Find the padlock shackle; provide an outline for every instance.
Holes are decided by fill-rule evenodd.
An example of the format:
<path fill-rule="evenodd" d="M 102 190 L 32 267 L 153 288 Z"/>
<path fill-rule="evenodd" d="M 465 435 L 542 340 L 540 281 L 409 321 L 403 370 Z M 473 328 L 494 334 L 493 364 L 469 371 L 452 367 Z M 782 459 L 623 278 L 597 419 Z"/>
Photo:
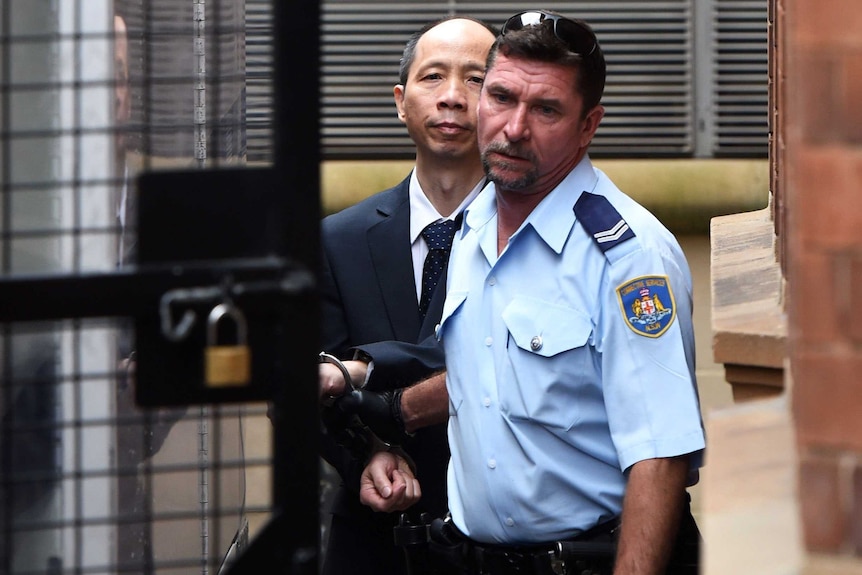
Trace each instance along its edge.
<path fill-rule="evenodd" d="M 217 344 L 218 336 L 217 330 L 219 321 L 227 315 L 234 320 L 237 332 L 237 343 L 244 343 L 248 341 L 247 337 L 248 333 L 247 323 L 244 315 L 241 310 L 231 303 L 227 302 L 222 302 L 214 307 L 209 314 L 207 322 L 207 344 L 211 346 Z"/>

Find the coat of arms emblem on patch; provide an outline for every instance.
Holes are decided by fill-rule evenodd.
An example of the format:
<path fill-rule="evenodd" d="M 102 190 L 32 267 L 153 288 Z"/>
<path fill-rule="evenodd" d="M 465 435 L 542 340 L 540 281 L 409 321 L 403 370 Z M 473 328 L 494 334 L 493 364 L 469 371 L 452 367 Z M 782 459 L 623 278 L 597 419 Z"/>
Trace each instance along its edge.
<path fill-rule="evenodd" d="M 672 324 L 676 310 L 674 299 L 667 276 L 644 276 L 629 281 L 619 286 L 616 290 L 624 319 L 629 327 L 636 333 L 649 337 L 660 337 Z"/>

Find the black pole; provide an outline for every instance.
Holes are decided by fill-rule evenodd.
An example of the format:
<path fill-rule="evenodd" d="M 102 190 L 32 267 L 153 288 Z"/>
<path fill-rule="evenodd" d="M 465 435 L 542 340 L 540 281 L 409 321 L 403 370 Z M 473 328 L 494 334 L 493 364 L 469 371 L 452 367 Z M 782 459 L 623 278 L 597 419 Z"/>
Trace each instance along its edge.
<path fill-rule="evenodd" d="M 273 415 L 273 517 L 230 570 L 229 575 L 280 573 L 292 575 L 316 575 L 318 570 L 319 540 L 319 462 L 318 447 L 319 419 L 317 405 L 317 355 L 319 351 L 320 327 L 319 299 L 316 288 L 305 293 L 302 305 L 285 308 L 282 322 L 290 331 L 281 338 L 284 350 L 280 373 L 284 378 L 274 386 L 272 399 Z M 320 189 L 319 170 L 319 69 L 320 15 L 319 2 L 308 0 L 273 0 L 273 113 L 273 180 L 282 222 L 288 222 L 280 238 L 281 247 L 278 251 L 305 268 L 317 279 L 319 270 Z"/>
<path fill-rule="evenodd" d="M 274 157 L 275 185 L 278 190 L 285 221 L 295 223 L 285 232 L 286 252 L 318 276 L 319 256 L 320 189 L 319 110 L 320 6 L 317 0 L 272 0 L 274 9 Z M 286 338 L 304 349 L 285 350 L 285 357 L 307 357 L 308 361 L 286 366 L 284 383 L 276 386 L 273 400 L 277 421 L 274 431 L 273 491 L 274 513 L 286 527 L 286 543 L 292 554 L 285 563 L 285 573 L 308 575 L 317 573 L 319 526 L 319 483 L 317 385 L 317 354 L 319 350 L 319 306 L 316 289 L 297 328 L 303 330 L 303 337 Z"/>

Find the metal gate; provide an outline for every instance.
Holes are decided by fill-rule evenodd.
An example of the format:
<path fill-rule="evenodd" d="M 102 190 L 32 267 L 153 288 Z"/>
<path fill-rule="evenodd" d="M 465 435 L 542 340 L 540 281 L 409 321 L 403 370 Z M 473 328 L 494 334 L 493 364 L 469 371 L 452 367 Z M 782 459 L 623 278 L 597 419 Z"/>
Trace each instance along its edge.
<path fill-rule="evenodd" d="M 319 212 L 318 137 L 318 2 L 273 2 L 274 163 L 270 169 L 246 168 L 245 11 L 244 0 L 9 0 L 0 4 L 0 432 L 0 574 L 39 574 L 316 572 L 318 550 L 316 363 L 318 327 L 315 285 Z M 208 349 L 224 343 L 248 356 L 251 374 L 223 382 L 207 376 Z M 224 306 L 242 320 L 225 328 L 208 315 Z"/>

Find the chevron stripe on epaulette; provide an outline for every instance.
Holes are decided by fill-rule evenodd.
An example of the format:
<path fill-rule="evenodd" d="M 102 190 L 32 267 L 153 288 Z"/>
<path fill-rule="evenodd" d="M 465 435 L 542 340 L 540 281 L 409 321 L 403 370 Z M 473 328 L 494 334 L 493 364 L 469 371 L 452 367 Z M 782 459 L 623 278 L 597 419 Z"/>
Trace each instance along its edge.
<path fill-rule="evenodd" d="M 635 237 L 635 233 L 630 228 L 623 218 L 605 197 L 584 191 L 573 208 L 577 219 L 597 243 L 599 248 L 604 252 L 619 244 Z"/>

